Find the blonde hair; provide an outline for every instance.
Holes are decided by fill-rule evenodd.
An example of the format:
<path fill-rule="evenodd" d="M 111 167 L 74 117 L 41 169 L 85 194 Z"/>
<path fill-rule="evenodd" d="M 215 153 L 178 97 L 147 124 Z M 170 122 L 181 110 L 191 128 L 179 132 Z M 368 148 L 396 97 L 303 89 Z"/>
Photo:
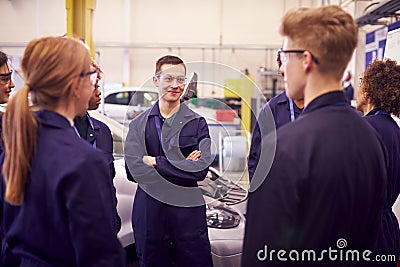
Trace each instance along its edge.
<path fill-rule="evenodd" d="M 5 158 L 2 171 L 6 185 L 5 200 L 11 204 L 18 205 L 22 203 L 25 186 L 31 166 L 31 159 L 35 149 L 37 131 L 38 127 L 38 123 L 29 107 L 28 94 L 31 92 L 32 101 L 42 109 L 47 109 L 52 110 L 56 108 L 61 98 L 68 97 L 72 86 L 79 77 L 80 73 L 86 69 L 91 63 L 90 55 L 86 47 L 79 41 L 74 39 L 63 37 L 44 37 L 31 41 L 27 46 L 21 61 L 21 66 L 24 76 L 26 84 L 16 92 L 9 102 L 2 123 L 5 148 Z"/>
<path fill-rule="evenodd" d="M 301 46 L 297 49 L 305 49 L 318 59 L 319 72 L 334 75 L 334 78 L 341 79 L 348 63 L 357 45 L 358 39 L 358 28 L 352 16 L 338 6 L 330 5 L 316 8 L 301 8 L 287 12 L 282 19 L 280 27 L 280 33 L 284 36 L 289 37 L 296 45 Z"/>

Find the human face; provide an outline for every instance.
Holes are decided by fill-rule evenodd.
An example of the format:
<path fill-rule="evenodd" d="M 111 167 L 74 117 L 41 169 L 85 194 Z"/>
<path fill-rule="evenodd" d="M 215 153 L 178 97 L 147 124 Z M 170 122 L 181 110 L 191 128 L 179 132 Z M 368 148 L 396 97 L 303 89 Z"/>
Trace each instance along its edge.
<path fill-rule="evenodd" d="M 89 101 L 89 105 L 88 109 L 91 110 L 96 110 L 99 106 L 101 102 L 101 93 L 99 83 L 99 79 L 97 79 L 97 81 L 94 87 L 94 90 Z"/>
<path fill-rule="evenodd" d="M 171 104 L 175 103 L 179 103 L 181 94 L 182 95 L 186 81 L 186 76 L 185 78 L 186 72 L 184 66 L 181 64 L 177 65 L 167 64 L 161 65 L 160 72 L 154 77 L 153 81 L 156 87 L 158 87 L 160 98 L 160 100 L 165 101 Z"/>
<path fill-rule="evenodd" d="M 3 104 L 8 102 L 12 88 L 16 87 L 11 78 L 12 74 L 12 72 L 7 63 L 6 63 L 1 66 L 0 67 L 0 104 Z"/>
<path fill-rule="evenodd" d="M 365 113 L 365 111 L 367 108 L 368 101 L 367 100 L 365 94 L 364 89 L 362 85 L 361 83 L 361 85 L 357 91 L 356 102 L 356 109 L 361 112 Z"/>
<path fill-rule="evenodd" d="M 303 58 L 301 54 L 297 53 L 289 53 L 281 56 L 282 65 L 280 69 L 281 72 L 284 73 L 284 79 L 286 94 L 289 98 L 296 100 L 304 99 L 304 92 L 306 84 L 306 74 L 303 62 Z M 284 41 L 283 50 L 300 50 L 292 40 L 288 37 L 284 37 Z"/>
<path fill-rule="evenodd" d="M 84 115 L 88 109 L 89 103 L 89 101 L 93 94 L 95 84 L 97 80 L 97 70 L 93 69 L 93 67 L 88 67 L 88 69 L 79 75 L 80 79 L 80 89 L 79 87 L 80 95 L 77 102 L 76 100 L 77 110 L 77 115 Z"/>

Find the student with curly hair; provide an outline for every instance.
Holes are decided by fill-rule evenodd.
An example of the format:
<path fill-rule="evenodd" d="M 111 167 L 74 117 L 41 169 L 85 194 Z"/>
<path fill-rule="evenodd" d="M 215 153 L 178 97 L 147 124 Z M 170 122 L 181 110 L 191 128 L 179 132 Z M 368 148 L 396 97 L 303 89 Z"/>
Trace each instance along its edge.
<path fill-rule="evenodd" d="M 376 246 L 374 252 L 379 254 L 392 255 L 400 255 L 400 232 L 398 222 L 392 210 L 392 207 L 400 193 L 400 130 L 398 126 L 391 116 L 391 113 L 399 118 L 400 112 L 400 67 L 395 61 L 388 59 L 382 60 L 377 60 L 370 64 L 364 74 L 358 91 L 357 102 L 357 109 L 365 114 L 365 118 L 375 129 L 380 135 L 386 147 L 388 159 L 388 163 L 387 170 L 388 178 L 386 190 L 386 200 L 383 213 L 380 230 Z M 396 266 L 396 262 L 391 264 L 386 266 Z"/>

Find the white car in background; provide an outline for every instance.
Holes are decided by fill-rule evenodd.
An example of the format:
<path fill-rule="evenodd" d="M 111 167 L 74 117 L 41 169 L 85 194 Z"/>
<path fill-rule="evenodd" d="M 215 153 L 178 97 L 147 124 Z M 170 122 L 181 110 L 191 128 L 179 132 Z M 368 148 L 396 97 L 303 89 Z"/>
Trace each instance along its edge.
<path fill-rule="evenodd" d="M 100 108 L 106 116 L 112 118 L 120 123 L 124 123 L 125 120 L 130 120 L 146 109 L 151 106 L 157 101 L 158 97 L 158 92 L 157 88 L 153 87 L 123 87 L 122 85 L 117 87 L 105 88 L 103 98 L 103 103 Z"/>
<path fill-rule="evenodd" d="M 199 186 L 202 190 L 207 206 L 206 211 L 208 230 L 212 253 L 213 262 L 215 267 L 231 267 L 240 266 L 244 236 L 245 220 L 243 213 L 245 210 L 248 191 L 241 186 L 233 182 L 219 173 L 216 169 L 211 167 L 205 180 L 199 182 Z M 118 236 L 123 246 L 127 250 L 128 260 L 135 260 L 136 256 L 134 244 L 135 243 L 131 221 L 134 196 L 137 188 L 137 184 L 129 181 L 126 177 L 125 165 L 123 157 L 123 145 L 127 132 L 127 127 L 103 115 L 96 111 L 89 111 L 92 117 L 101 121 L 108 125 L 112 133 L 114 140 L 114 151 L 116 175 L 114 179 L 114 185 L 116 189 L 118 203 L 117 208 L 122 224 Z"/>

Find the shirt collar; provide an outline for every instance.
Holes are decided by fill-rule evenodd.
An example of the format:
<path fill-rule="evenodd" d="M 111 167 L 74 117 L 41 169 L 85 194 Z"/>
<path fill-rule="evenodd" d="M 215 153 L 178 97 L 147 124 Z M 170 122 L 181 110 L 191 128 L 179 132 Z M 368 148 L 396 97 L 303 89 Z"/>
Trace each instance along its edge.
<path fill-rule="evenodd" d="M 176 115 L 179 111 L 180 115 L 181 113 L 184 117 L 196 115 L 195 114 L 195 112 L 190 109 L 185 103 L 181 102 L 180 105 L 178 112 L 176 112 Z M 159 101 L 157 100 L 155 104 L 152 107 L 150 111 L 149 116 L 161 116 L 161 114 L 159 108 L 159 104 L 158 106 Z"/>

